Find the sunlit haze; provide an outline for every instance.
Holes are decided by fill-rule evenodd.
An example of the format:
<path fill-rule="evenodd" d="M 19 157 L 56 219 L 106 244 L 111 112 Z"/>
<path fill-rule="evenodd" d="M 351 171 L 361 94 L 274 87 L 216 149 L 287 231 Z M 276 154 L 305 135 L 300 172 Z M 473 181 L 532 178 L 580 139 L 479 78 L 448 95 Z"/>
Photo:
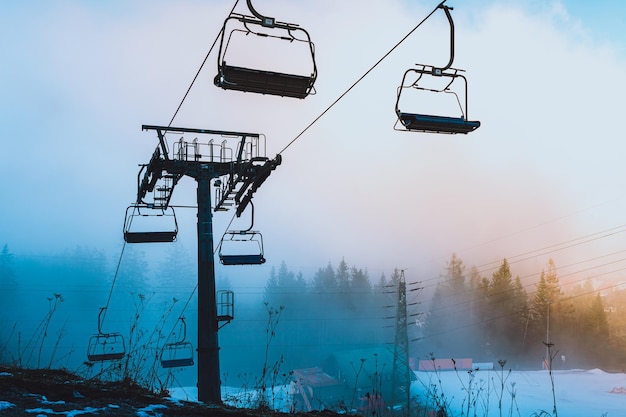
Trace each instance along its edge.
<path fill-rule="evenodd" d="M 489 277 L 506 257 L 514 277 L 520 276 L 529 293 L 552 258 L 565 290 L 590 278 L 594 288 L 618 288 L 624 282 L 626 231 L 626 146 L 622 129 L 626 86 L 626 2 L 562 0 L 450 0 L 456 29 L 454 67 L 463 69 L 468 81 L 468 120 L 479 120 L 482 126 L 467 136 L 394 131 L 397 90 L 405 71 L 419 63 L 443 66 L 449 58 L 449 28 L 443 13 L 434 14 L 399 44 L 435 7 L 438 1 L 409 0 L 323 1 L 256 0 L 254 6 L 265 14 L 305 27 L 314 43 L 318 74 L 314 95 L 299 99 L 223 90 L 214 85 L 219 42 L 210 50 L 234 2 L 221 0 L 147 1 L 9 1 L 0 4 L 2 64 L 0 68 L 0 115 L 3 125 L 0 172 L 0 250 L 5 244 L 16 259 L 59 259 L 78 248 L 100 251 L 113 266 L 124 246 L 122 230 L 126 208 L 136 200 L 139 165 L 147 163 L 159 141 L 154 131 L 142 131 L 143 124 L 259 133 L 265 135 L 268 158 L 281 153 L 282 163 L 254 195 L 254 229 L 263 233 L 265 264 L 253 267 L 215 265 L 218 280 L 227 280 L 235 293 L 261 297 L 272 270 L 283 264 L 309 282 L 320 268 L 344 262 L 366 270 L 372 283 L 400 268 L 405 271 L 407 282 L 422 282 L 430 297 L 452 254 Z M 146 279 L 159 288 L 163 261 L 177 256 L 194 262 L 197 255 L 196 181 L 183 177 L 170 202 L 176 209 L 179 233 L 176 243 L 128 246 L 124 260 L 145 259 Z M 248 212 L 237 220 L 232 211 L 213 213 L 215 243 L 227 229 L 249 226 Z M 30 287 L 34 302 L 46 307 L 45 296 L 63 290 L 62 277 L 51 282 L 42 277 L 42 282 Z M 180 283 L 175 297 L 185 300 L 195 286 L 193 273 Z M 242 46 L 236 59 L 261 58 L 255 46 Z M 110 288 L 102 284 L 91 296 L 104 306 Z M 93 332 L 97 307 L 87 313 Z M 121 279 L 116 290 L 132 292 Z M 235 10 L 246 12 L 245 2 L 240 1 Z"/>

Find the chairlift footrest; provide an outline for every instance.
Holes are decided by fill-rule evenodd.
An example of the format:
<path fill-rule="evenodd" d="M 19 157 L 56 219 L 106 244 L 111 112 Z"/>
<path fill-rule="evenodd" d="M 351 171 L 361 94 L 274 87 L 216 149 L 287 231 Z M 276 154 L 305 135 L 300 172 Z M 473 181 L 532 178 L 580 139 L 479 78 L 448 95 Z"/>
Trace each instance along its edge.
<path fill-rule="evenodd" d="M 220 260 L 223 265 L 257 265 L 265 263 L 265 258 L 261 255 L 220 255 Z"/>
<path fill-rule="evenodd" d="M 480 121 L 469 121 L 463 118 L 407 113 L 399 112 L 399 119 L 402 124 L 407 130 L 414 131 L 457 134 L 457 133 L 466 134 L 480 127 Z"/>
<path fill-rule="evenodd" d="M 184 359 L 162 360 L 160 365 L 164 368 L 188 367 L 194 365 L 194 363 L 193 359 L 190 359 L 186 358 L 188 359 Z"/>
<path fill-rule="evenodd" d="M 170 243 L 175 241 L 177 234 L 175 231 L 168 231 L 164 232 L 124 232 L 124 238 L 127 243 Z"/>

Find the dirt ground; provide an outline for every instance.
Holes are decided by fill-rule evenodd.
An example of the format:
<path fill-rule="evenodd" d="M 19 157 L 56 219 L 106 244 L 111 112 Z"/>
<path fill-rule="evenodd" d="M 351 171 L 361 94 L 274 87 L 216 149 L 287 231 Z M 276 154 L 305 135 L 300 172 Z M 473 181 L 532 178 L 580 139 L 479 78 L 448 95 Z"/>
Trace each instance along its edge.
<path fill-rule="evenodd" d="M 239 409 L 221 405 L 210 405 L 170 400 L 164 395 L 157 395 L 130 382 L 106 382 L 95 380 L 87 380 L 63 370 L 37 369 L 24 369 L 0 365 L 0 416 L 37 416 L 58 415 L 71 417 L 79 415 L 151 417 L 162 416 L 262 417 L 274 417 L 287 415 L 269 410 L 260 410 Z M 297 417 L 311 416 L 326 417 L 337 417 L 335 412 L 317 412 L 288 414 Z"/>

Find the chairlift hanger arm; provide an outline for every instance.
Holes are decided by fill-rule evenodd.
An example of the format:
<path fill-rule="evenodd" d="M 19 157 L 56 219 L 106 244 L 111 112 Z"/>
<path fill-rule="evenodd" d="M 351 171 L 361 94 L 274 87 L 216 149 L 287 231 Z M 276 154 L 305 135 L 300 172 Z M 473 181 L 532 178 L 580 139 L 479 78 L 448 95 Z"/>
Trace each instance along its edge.
<path fill-rule="evenodd" d="M 102 327 L 102 323 L 104 319 L 102 316 L 103 316 L 103 314 L 107 309 L 107 307 L 101 307 L 98 316 L 98 321 L 97 326 L 98 330 L 98 334 L 102 335 L 103 333 L 101 329 Z"/>
<path fill-rule="evenodd" d="M 181 344 L 186 341 L 186 336 L 187 328 L 185 318 L 182 316 L 177 319 L 181 322 L 182 338 L 173 343 L 177 344 Z"/>
<path fill-rule="evenodd" d="M 251 221 L 250 225 L 247 229 L 243 230 L 245 232 L 251 232 L 254 225 L 254 206 L 251 200 L 248 204 L 249 204 L 251 208 Z M 239 214 L 241 214 L 240 212 Z"/>
<path fill-rule="evenodd" d="M 138 173 L 138 188 L 137 203 L 142 203 L 147 193 L 153 191 L 157 183 L 162 176 L 162 172 L 163 168 L 162 165 L 160 147 L 157 146 L 148 164 L 142 165 Z M 141 177 L 143 172 L 143 178 Z"/>
<path fill-rule="evenodd" d="M 247 5 L 251 13 L 256 17 L 261 20 L 263 26 L 270 27 L 274 27 L 275 23 L 276 23 L 274 18 L 272 17 L 267 17 L 262 15 L 258 12 L 256 10 L 253 6 L 251 0 L 247 0 Z"/>
<path fill-rule="evenodd" d="M 450 28 L 450 56 L 449 61 L 445 67 L 439 69 L 442 71 L 449 69 L 453 65 L 455 48 L 455 34 L 454 23 L 450 11 L 454 9 L 445 5 L 443 1 L 438 7 L 439 8 L 443 9 L 446 15 Z"/>
<path fill-rule="evenodd" d="M 153 176 L 151 177 L 149 171 L 145 172 L 142 179 L 142 173 L 149 165 L 142 164 L 137 177 L 138 188 L 137 189 L 137 198 L 136 202 L 141 203 L 145 197 L 149 189 L 153 189 L 156 183 Z"/>
<path fill-rule="evenodd" d="M 259 13 L 254 7 L 251 0 L 247 0 L 247 5 L 250 11 L 255 17 L 261 21 L 261 25 L 265 27 L 274 28 L 279 28 L 289 30 L 289 31 L 295 29 L 302 30 L 310 41 L 309 33 L 295 24 L 282 22 L 277 22 L 275 18 L 271 17 L 265 16 Z M 290 36 L 294 37 L 293 36 L 290 32 Z"/>
<path fill-rule="evenodd" d="M 273 170 L 275 170 L 277 166 L 281 164 L 282 158 L 279 153 L 274 160 L 270 160 L 265 163 L 256 174 L 254 179 L 249 187 L 245 196 L 241 200 L 238 205 L 236 209 L 236 216 L 240 217 L 242 213 L 245 209 L 247 205 L 251 202 L 253 195 L 269 176 Z"/>

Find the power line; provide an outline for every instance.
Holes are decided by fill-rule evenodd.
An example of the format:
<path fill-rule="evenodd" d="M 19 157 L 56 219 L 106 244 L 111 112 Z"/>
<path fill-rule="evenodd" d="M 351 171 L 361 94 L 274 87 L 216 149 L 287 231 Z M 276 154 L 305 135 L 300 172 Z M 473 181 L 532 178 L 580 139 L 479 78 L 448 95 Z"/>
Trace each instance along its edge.
<path fill-rule="evenodd" d="M 618 226 L 558 243 L 550 245 L 537 249 L 519 254 L 503 257 L 511 265 L 532 259 L 538 256 L 542 256 L 546 255 L 567 249 L 625 232 L 626 232 L 626 225 Z M 480 274 L 497 269 L 500 266 L 492 266 L 490 265 L 501 264 L 502 260 L 480 264 L 477 268 L 483 267 L 484 269 L 475 271 Z M 423 286 L 426 288 L 437 286 L 441 277 L 439 276 L 425 279 L 421 282 L 428 283 Z M 533 257 L 527 255 L 534 253 Z M 584 239 L 584 241 L 580 242 L 577 241 Z M 520 258 L 523 256 L 527 256 L 526 258 Z"/>
<path fill-rule="evenodd" d="M 525 261 L 533 258 L 539 256 L 569 248 L 600 239 L 601 238 L 612 236 L 626 231 L 626 225 L 621 225 L 615 227 L 566 241 L 519 254 L 509 258 L 508 257 L 509 263 L 513 263 Z M 502 262 L 500 261 L 494 261 L 476 266 L 479 268 Z M 520 259 L 513 261 L 509 261 L 512 259 L 519 258 L 533 254 L 533 256 Z M 560 248 L 558 247 L 562 245 L 570 243 L 573 244 Z M 591 238 L 582 242 L 572 243 L 578 241 L 578 240 Z M 556 249 L 541 253 L 536 253 L 554 248 Z M 600 234 L 604 234 L 601 236 L 595 236 Z"/>

